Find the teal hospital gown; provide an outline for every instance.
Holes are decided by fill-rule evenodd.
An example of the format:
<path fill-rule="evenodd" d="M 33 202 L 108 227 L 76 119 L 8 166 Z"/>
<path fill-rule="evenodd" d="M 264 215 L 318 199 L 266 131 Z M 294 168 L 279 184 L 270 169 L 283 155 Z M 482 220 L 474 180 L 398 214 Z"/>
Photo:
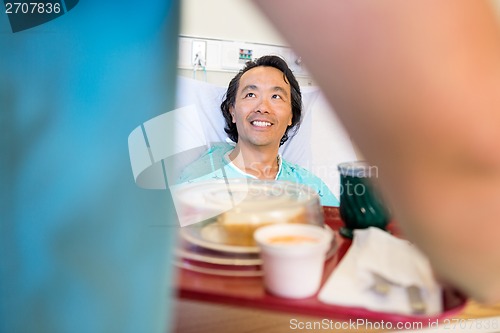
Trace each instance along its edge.
<path fill-rule="evenodd" d="M 256 178 L 255 176 L 245 173 L 234 165 L 227 156 L 234 148 L 231 144 L 219 143 L 213 145 L 197 160 L 185 168 L 181 174 L 178 183 L 193 182 L 215 179 L 234 178 Z M 284 181 L 288 181 L 307 185 L 317 192 L 320 198 L 320 201 L 323 206 L 338 206 L 339 202 L 322 180 L 303 167 L 288 162 L 279 156 L 279 169 L 275 180 Z"/>

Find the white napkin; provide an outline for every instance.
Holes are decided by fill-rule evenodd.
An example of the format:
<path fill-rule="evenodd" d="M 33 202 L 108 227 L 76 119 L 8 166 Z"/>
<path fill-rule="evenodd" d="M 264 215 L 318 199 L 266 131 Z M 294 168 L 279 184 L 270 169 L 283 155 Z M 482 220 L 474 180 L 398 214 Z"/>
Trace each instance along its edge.
<path fill-rule="evenodd" d="M 441 288 L 434 278 L 429 262 L 417 248 L 407 241 L 399 239 L 377 228 L 371 227 L 367 229 L 355 230 L 353 243 L 344 257 L 328 279 L 319 294 L 319 300 L 325 303 L 353 307 L 362 307 L 373 311 L 388 312 L 409 315 L 413 314 L 406 288 L 412 285 L 420 287 L 422 299 L 426 305 L 425 315 L 435 315 L 442 312 L 442 299 Z M 378 274 L 387 280 L 391 282 L 389 292 L 385 295 L 378 294 L 371 289 L 375 283 L 373 273 Z"/>

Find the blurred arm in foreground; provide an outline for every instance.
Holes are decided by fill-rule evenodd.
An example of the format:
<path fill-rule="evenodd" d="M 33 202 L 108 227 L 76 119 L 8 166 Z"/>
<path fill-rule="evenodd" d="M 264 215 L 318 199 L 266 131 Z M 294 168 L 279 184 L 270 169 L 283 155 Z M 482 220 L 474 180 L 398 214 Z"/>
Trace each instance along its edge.
<path fill-rule="evenodd" d="M 500 34 L 497 20 L 490 2 L 465 0 L 415 1 L 382 0 L 376 1 L 351 0 L 347 1 L 255 0 L 304 60 L 306 66 L 325 93 L 360 150 L 371 164 L 378 166 L 380 185 L 406 235 L 428 255 L 437 273 L 473 298 L 488 302 L 500 300 L 500 222 Z"/>

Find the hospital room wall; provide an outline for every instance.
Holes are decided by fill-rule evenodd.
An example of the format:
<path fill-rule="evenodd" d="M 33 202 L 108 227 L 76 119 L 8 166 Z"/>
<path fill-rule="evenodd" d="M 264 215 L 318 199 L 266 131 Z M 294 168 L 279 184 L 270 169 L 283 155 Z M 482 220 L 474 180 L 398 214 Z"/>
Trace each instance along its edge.
<path fill-rule="evenodd" d="M 180 34 L 201 37 L 260 43 L 282 45 L 286 45 L 283 39 L 267 20 L 249 0 L 212 0 L 208 1 L 192 0 L 181 0 L 181 23 Z"/>
<path fill-rule="evenodd" d="M 196 0 L 181 0 L 181 20 L 180 35 L 201 38 L 250 43 L 256 43 L 288 47 L 287 44 L 279 33 L 275 29 L 272 25 L 260 12 L 250 0 L 212 0 L 208 1 Z M 232 77 L 236 74 L 236 70 L 207 70 L 206 77 L 206 81 L 218 85 L 226 87 Z M 297 79 L 301 85 L 313 85 L 312 79 L 306 75 L 297 75 Z M 179 68 L 179 74 L 188 77 L 193 77 L 193 69 Z M 197 73 L 196 78 L 200 80 L 205 80 L 204 73 Z"/>
<path fill-rule="evenodd" d="M 284 39 L 261 13 L 250 0 L 212 0 L 208 1 L 198 0 L 181 0 L 181 20 L 180 35 L 204 38 L 275 45 L 288 46 Z M 236 71 L 226 70 L 220 70 L 218 71 L 207 71 L 206 81 L 222 86 L 226 86 L 229 81 L 234 75 Z M 302 85 L 314 85 L 313 80 L 309 77 L 298 76 L 299 83 Z M 179 69 L 179 74 L 188 77 L 193 77 L 193 71 L 188 69 Z M 499 18 L 500 16 L 500 0 L 491 0 L 494 6 Z M 204 76 L 198 75 L 197 79 L 205 80 Z"/>

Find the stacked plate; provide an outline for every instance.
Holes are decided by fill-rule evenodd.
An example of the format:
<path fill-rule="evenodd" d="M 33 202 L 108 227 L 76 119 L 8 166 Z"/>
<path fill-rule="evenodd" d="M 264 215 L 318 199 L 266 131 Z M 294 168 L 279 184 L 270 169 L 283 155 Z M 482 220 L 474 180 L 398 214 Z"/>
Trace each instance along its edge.
<path fill-rule="evenodd" d="M 185 227 L 180 229 L 180 235 L 178 245 L 176 251 L 176 262 L 177 266 L 189 270 L 207 274 L 226 276 L 252 277 L 262 275 L 261 264 L 262 263 L 259 252 L 259 248 L 255 246 L 245 246 L 229 245 L 224 243 L 225 236 L 223 230 L 214 218 L 196 225 Z M 326 257 L 328 259 L 332 257 L 337 249 L 336 234 L 334 231 L 334 237 Z M 325 228 L 329 228 L 325 224 Z"/>
<path fill-rule="evenodd" d="M 224 244 L 224 234 L 222 229 L 215 219 L 179 229 L 180 230 L 180 237 L 178 246 L 176 250 L 177 260 L 177 265 L 186 269 L 203 273 L 228 276 L 258 276 L 262 275 L 261 266 L 261 261 L 258 248 L 253 246 L 241 246 Z"/>

